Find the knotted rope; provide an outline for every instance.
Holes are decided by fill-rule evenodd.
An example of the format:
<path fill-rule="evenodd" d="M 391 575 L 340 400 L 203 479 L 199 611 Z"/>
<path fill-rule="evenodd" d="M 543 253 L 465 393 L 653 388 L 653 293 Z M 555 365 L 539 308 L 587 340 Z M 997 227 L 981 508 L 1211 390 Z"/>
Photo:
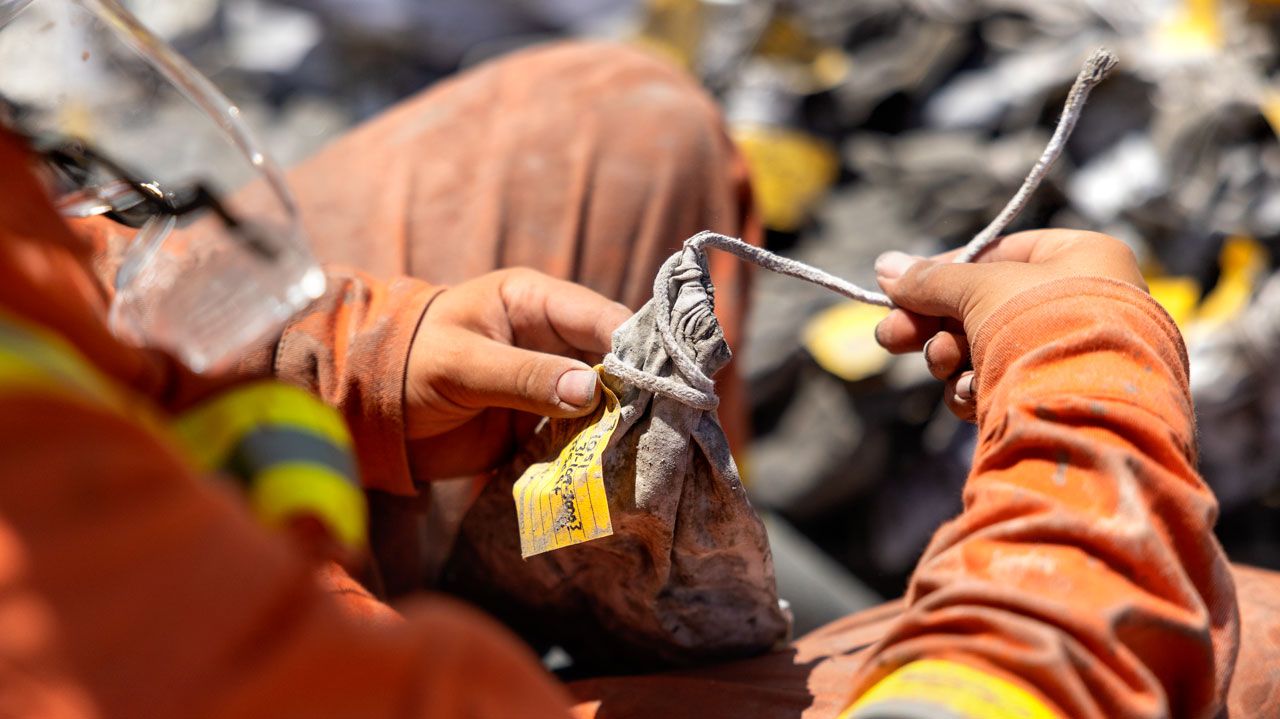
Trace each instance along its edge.
<path fill-rule="evenodd" d="M 720 404 L 713 382 L 687 353 L 671 331 L 671 282 L 692 279 L 675 275 L 685 253 L 677 252 L 664 262 L 655 279 L 653 300 L 657 326 L 662 342 L 677 371 L 687 384 L 627 365 L 611 352 L 605 356 L 603 363 L 607 371 L 632 385 L 700 410 L 712 410 Z M 1015 194 L 996 217 L 967 243 L 954 262 L 970 262 L 1000 239 L 1002 232 L 1019 214 L 1063 150 L 1076 125 L 1088 95 L 1115 67 L 1118 61 L 1111 51 L 1101 48 L 1092 53 L 1082 67 L 1068 94 L 1062 115 L 1045 149 Z M 891 308 L 895 305 L 887 295 L 864 288 L 802 262 L 781 256 L 731 237 L 705 230 L 686 240 L 683 247 L 704 253 L 707 246 L 726 251 L 763 268 L 821 286 L 856 301 Z"/>

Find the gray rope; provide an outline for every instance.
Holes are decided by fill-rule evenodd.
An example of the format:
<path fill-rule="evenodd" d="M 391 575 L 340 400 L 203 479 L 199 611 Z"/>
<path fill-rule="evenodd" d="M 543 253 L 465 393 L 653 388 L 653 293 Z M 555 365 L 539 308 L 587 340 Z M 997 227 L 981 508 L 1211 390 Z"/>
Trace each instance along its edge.
<path fill-rule="evenodd" d="M 653 299 L 658 331 L 664 347 L 685 384 L 625 364 L 612 352 L 605 356 L 603 363 L 606 371 L 632 385 L 700 410 L 712 410 L 720 404 L 712 381 L 681 346 L 671 329 L 670 294 L 671 283 L 690 280 L 700 269 L 690 268 L 681 275 L 675 274 L 686 252 L 677 252 L 665 261 L 655 278 Z M 1101 47 L 1090 55 L 1080 71 L 1068 95 L 1061 118 L 1048 144 L 1016 193 L 992 222 L 970 240 L 954 262 L 969 262 L 998 241 L 1004 229 L 1015 219 L 1061 153 L 1077 123 L 1089 93 L 1118 63 L 1116 55 Z M 684 248 L 702 254 L 708 246 L 726 251 L 763 268 L 821 286 L 856 301 L 891 308 L 895 305 L 886 294 L 866 289 L 803 262 L 780 256 L 732 237 L 704 230 L 685 241 Z"/>
<path fill-rule="evenodd" d="M 719 403 L 719 397 L 713 392 L 698 390 L 669 378 L 658 376 L 623 363 L 615 354 L 611 353 L 605 356 L 603 363 L 605 371 L 631 385 L 658 395 L 673 399 L 684 405 L 705 411 L 715 409 Z M 707 377 L 700 370 L 695 376 Z"/>
<path fill-rule="evenodd" d="M 796 260 L 781 256 L 734 238 L 712 232 L 704 231 L 686 241 L 685 246 L 700 250 L 704 247 L 712 247 L 729 252 L 747 261 L 777 273 L 803 280 L 826 288 L 856 301 L 886 307 L 893 307 L 892 301 L 884 294 L 868 290 L 825 271 Z"/>
<path fill-rule="evenodd" d="M 654 310 L 659 336 L 678 373 L 687 381 L 687 385 L 624 364 L 612 351 L 604 357 L 603 364 L 607 371 L 632 385 L 676 400 L 688 406 L 709 411 L 719 405 L 719 399 L 715 392 L 714 383 L 685 351 L 671 329 L 670 288 L 672 281 L 684 281 L 694 278 L 676 275 L 676 269 L 683 260 L 684 252 L 676 252 L 664 262 L 655 278 L 653 294 Z M 700 237 L 713 233 L 703 232 L 685 241 L 684 247 L 701 251 L 694 243 Z M 725 240 L 746 244 L 724 236 Z"/>
<path fill-rule="evenodd" d="M 955 258 L 955 262 L 970 262 L 990 246 L 998 241 L 1003 231 L 1022 210 L 1030 196 L 1039 186 L 1050 167 L 1059 157 L 1075 127 L 1089 94 L 1114 68 L 1118 62 L 1116 55 L 1105 48 L 1099 48 L 1092 53 L 1082 67 L 1068 94 L 1061 117 L 1048 144 L 1016 193 L 992 222 L 967 243 L 965 249 Z"/>

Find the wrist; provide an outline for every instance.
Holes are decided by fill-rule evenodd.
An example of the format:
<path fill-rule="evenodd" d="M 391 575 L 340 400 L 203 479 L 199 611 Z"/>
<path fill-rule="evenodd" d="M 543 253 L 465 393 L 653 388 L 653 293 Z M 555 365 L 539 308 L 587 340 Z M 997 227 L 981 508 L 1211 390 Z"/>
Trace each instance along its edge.
<path fill-rule="evenodd" d="M 1055 279 L 1026 289 L 1005 302 L 990 313 L 971 337 L 971 353 L 978 389 L 979 419 L 991 404 L 1001 382 L 1013 365 L 1024 360 L 1035 362 L 1034 353 L 1049 352 L 1044 359 L 1059 358 L 1063 355 L 1111 351 L 1116 339 L 1137 335 L 1146 339 L 1162 363 L 1181 374 L 1185 385 L 1187 357 L 1181 334 L 1171 317 L 1148 293 L 1129 282 L 1108 277 L 1079 275 Z M 1114 377 L 1088 379 L 1082 376 L 1080 386 L 1056 388 L 1060 392 L 1098 392 L 1120 380 Z"/>

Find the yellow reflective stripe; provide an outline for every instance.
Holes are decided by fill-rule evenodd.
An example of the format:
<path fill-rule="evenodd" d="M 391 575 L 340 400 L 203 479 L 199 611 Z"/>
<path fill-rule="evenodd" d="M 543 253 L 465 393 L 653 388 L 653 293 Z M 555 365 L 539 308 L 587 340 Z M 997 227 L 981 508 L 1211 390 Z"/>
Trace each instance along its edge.
<path fill-rule="evenodd" d="M 232 389 L 185 413 L 174 424 L 174 429 L 199 466 L 207 470 L 230 470 L 234 455 L 245 449 L 254 437 L 268 442 L 281 440 L 271 432 L 315 437 L 321 444 L 311 450 L 332 448 L 339 459 L 349 458 L 353 450 L 352 441 L 340 413 L 299 388 L 272 381 L 261 381 Z M 359 550 L 367 544 L 367 502 L 355 476 L 345 476 L 339 465 L 329 451 L 300 452 L 309 456 L 293 456 L 298 448 L 281 445 L 282 455 L 251 453 L 266 458 L 267 466 L 248 466 L 234 471 L 243 472 L 248 501 L 260 520 L 269 526 L 282 526 L 289 518 L 307 514 L 320 521 L 340 544 Z"/>
<path fill-rule="evenodd" d="M 104 409 L 134 422 L 165 442 L 171 441 L 171 435 L 152 405 L 135 397 L 97 369 L 75 346 L 55 332 L 0 309 L 0 392 L 12 394 L 22 393 L 53 396 L 100 410 Z"/>
<path fill-rule="evenodd" d="M 84 400 L 132 415 L 122 396 L 110 381 L 99 373 L 72 344 L 57 334 L 0 310 L 0 389 L 30 391 L 37 388 L 39 392 L 56 394 L 69 399 Z"/>
<path fill-rule="evenodd" d="M 292 517 L 303 515 L 313 516 L 324 524 L 342 544 L 354 549 L 363 549 L 366 541 L 368 516 L 364 493 L 341 475 L 321 465 L 302 462 L 276 464 L 255 477 L 249 490 L 249 501 L 259 519 L 269 526 L 279 526 Z"/>
<path fill-rule="evenodd" d="M 107 407 L 137 420 L 161 434 L 178 436 L 200 468 L 217 470 L 243 437 L 262 426 L 281 426 L 314 435 L 343 452 L 352 452 L 352 441 L 341 416 L 333 409 L 298 388 L 274 382 L 253 383 L 229 391 L 182 416 L 167 433 L 142 403 L 131 402 L 111 381 L 96 370 L 70 343 L 57 335 L 0 311 L 0 392 L 38 392 Z M 250 481 L 248 500 L 259 517 L 267 524 L 278 526 L 291 517 L 306 514 L 320 520 L 340 543 L 359 550 L 366 545 L 368 516 L 365 496 L 352 479 L 324 465 L 300 461 L 280 462 L 257 473 Z"/>
<path fill-rule="evenodd" d="M 919 660 L 903 666 L 880 681 L 840 715 L 838 719 L 858 719 L 862 717 L 899 715 L 908 717 L 929 716 L 929 709 L 934 709 L 937 716 L 953 719 L 1059 719 L 1058 715 L 1031 693 L 1008 681 L 956 662 L 937 660 Z"/>
<path fill-rule="evenodd" d="M 69 342 L 53 333 L 0 311 L 0 392 L 41 392 L 79 401 L 90 400 L 138 420 L 159 433 L 177 436 L 200 468 L 218 470 L 244 436 L 264 426 L 283 426 L 295 431 L 312 434 L 342 452 L 352 452 L 352 441 L 341 416 L 333 409 L 298 388 L 274 382 L 259 382 L 237 387 L 188 412 L 171 425 L 172 432 L 165 432 L 156 418 L 147 413 L 145 405 L 130 401 L 111 381 L 96 370 Z M 249 501 L 260 519 L 273 526 L 301 513 L 315 517 L 344 545 L 358 549 L 365 547 L 368 517 L 365 497 L 352 478 L 322 464 L 286 460 L 260 471 L 250 480 Z"/>
<path fill-rule="evenodd" d="M 200 467 L 210 470 L 219 468 L 236 445 L 246 434 L 260 426 L 275 425 L 313 433 L 345 450 L 351 450 L 352 441 L 340 414 L 301 389 L 274 381 L 262 381 L 235 388 L 187 412 L 174 423 L 174 428 Z"/>
<path fill-rule="evenodd" d="M 37 389 L 42 393 L 50 393 L 64 395 L 84 395 L 88 393 L 78 391 L 57 380 L 54 376 L 14 356 L 0 346 L 0 390 L 10 390 L 17 389 L 26 390 Z"/>

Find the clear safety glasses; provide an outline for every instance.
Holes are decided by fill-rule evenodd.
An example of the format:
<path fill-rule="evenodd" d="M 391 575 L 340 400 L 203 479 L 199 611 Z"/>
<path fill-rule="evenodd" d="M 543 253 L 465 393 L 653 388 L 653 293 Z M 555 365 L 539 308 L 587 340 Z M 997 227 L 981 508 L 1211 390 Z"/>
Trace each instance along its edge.
<path fill-rule="evenodd" d="M 109 263 L 118 263 L 109 320 L 112 331 L 127 342 L 169 350 L 196 371 L 215 371 L 232 364 L 243 351 L 272 333 L 324 291 L 324 277 L 301 232 L 294 202 L 282 175 L 245 124 L 238 109 L 211 82 L 113 0 L 0 0 L 0 122 L 28 139 L 40 159 L 56 206 L 67 218 L 90 218 L 94 232 L 105 233 Z"/>

